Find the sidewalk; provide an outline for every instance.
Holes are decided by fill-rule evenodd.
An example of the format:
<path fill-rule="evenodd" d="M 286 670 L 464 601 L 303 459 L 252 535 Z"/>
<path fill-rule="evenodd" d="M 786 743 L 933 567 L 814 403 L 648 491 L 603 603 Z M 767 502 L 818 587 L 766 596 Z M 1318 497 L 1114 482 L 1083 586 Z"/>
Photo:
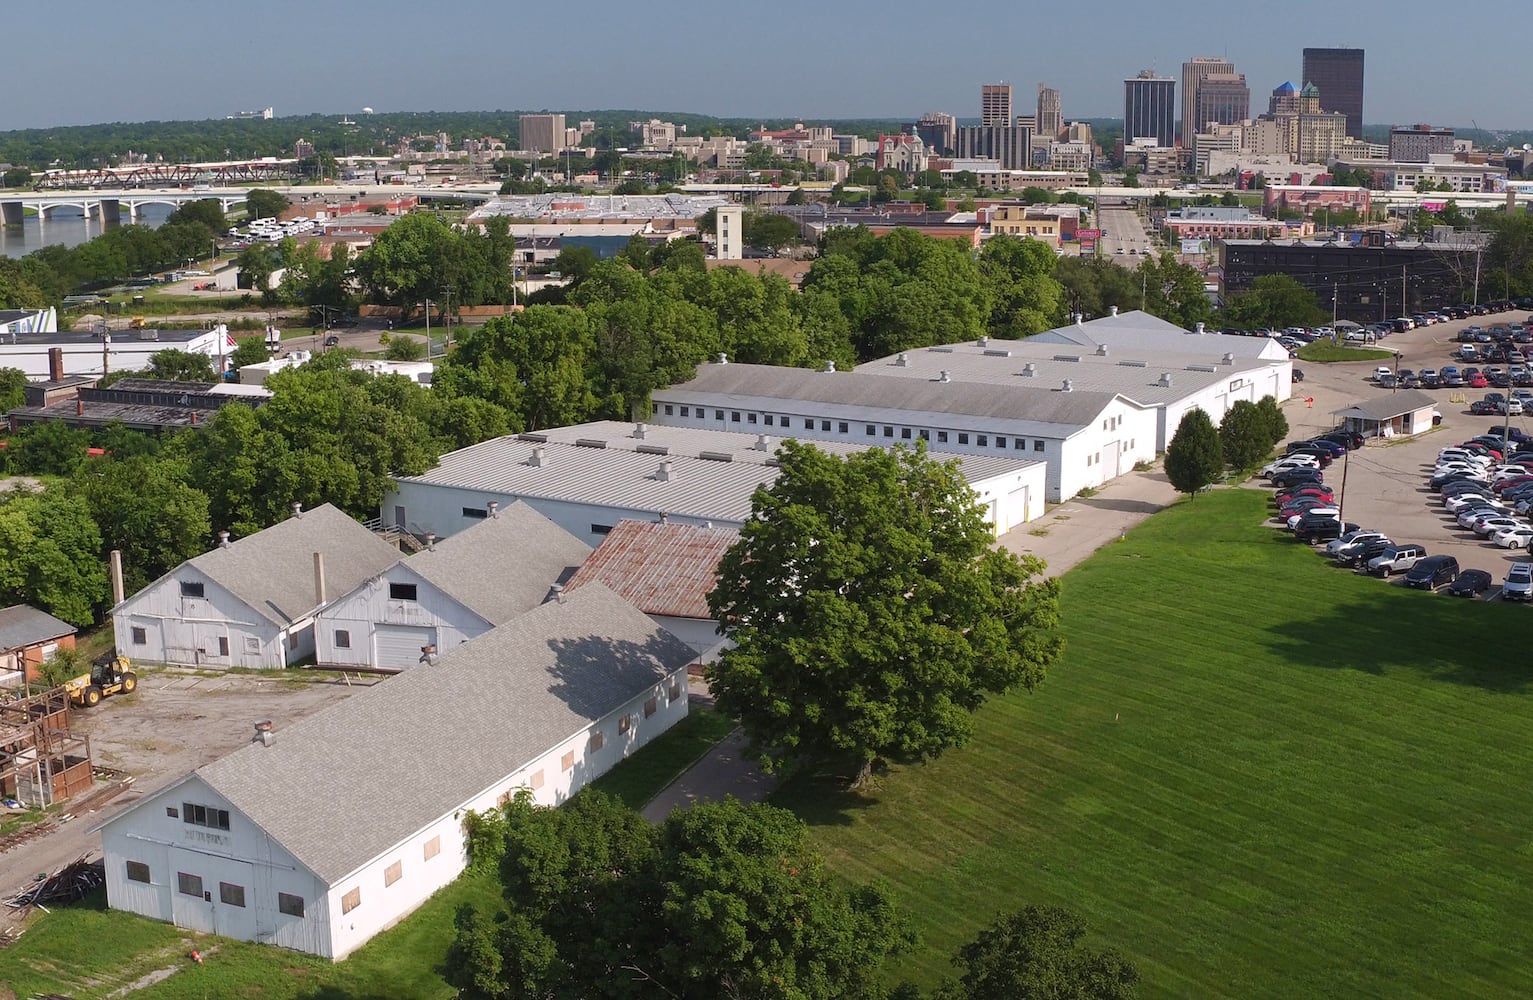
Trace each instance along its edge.
<path fill-rule="evenodd" d="M 1089 499 L 1078 499 L 1059 505 L 1037 520 L 1017 527 L 1000 538 L 998 544 L 1012 551 L 1035 555 L 1047 561 L 1047 576 L 1059 576 L 1139 522 L 1171 503 L 1178 496 L 1159 470 L 1151 472 L 1133 472 L 1118 478 Z M 641 812 L 648 821 L 660 822 L 675 808 L 732 795 L 743 802 L 763 801 L 777 788 L 777 777 L 765 775 L 741 753 L 746 739 L 738 728 L 650 801 Z"/>

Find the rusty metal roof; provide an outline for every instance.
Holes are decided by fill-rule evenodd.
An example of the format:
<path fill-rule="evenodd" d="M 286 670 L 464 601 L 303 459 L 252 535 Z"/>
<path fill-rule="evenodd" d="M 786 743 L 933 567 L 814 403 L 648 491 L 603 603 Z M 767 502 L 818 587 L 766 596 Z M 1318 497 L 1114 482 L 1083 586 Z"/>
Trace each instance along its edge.
<path fill-rule="evenodd" d="M 718 563 L 726 550 L 739 538 L 736 529 L 622 519 L 609 533 L 569 581 L 567 591 L 593 581 L 601 583 L 647 614 L 706 620 L 711 617 L 706 598 L 716 583 Z"/>

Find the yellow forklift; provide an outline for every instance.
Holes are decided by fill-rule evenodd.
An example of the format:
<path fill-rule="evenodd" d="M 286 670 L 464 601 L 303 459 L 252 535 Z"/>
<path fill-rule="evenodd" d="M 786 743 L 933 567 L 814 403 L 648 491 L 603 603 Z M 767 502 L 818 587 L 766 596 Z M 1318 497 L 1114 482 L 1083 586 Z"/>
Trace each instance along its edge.
<path fill-rule="evenodd" d="M 103 697 L 120 693 L 132 693 L 137 687 L 137 676 L 131 669 L 131 661 L 125 656 L 109 656 L 97 660 L 93 665 L 89 674 L 84 674 L 67 681 L 63 685 L 75 706 L 94 707 L 100 703 Z"/>

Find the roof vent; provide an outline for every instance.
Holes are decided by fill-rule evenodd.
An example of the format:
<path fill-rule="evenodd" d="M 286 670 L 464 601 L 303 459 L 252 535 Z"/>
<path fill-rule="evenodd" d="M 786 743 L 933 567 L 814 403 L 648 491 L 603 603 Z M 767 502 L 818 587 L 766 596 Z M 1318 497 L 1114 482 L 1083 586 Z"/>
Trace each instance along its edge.
<path fill-rule="evenodd" d="M 1211 365 L 1186 365 L 1185 370 L 1190 371 L 1208 373 L 1213 373 L 1217 371 L 1216 367 Z"/>
<path fill-rule="evenodd" d="M 1235 358 L 1233 352 L 1228 352 L 1223 355 L 1221 362 L 1222 364 L 1234 366 Z"/>
<path fill-rule="evenodd" d="M 699 452 L 697 457 L 702 460 L 722 462 L 730 462 L 734 461 L 734 454 L 730 452 L 711 451 L 705 450 Z"/>
<path fill-rule="evenodd" d="M 900 352 L 894 361 L 894 365 L 898 367 L 908 367 L 909 363 L 908 354 L 905 352 Z"/>
<path fill-rule="evenodd" d="M 557 603 L 564 603 L 565 597 L 565 585 L 558 583 L 553 583 L 550 588 L 552 600 Z"/>
<path fill-rule="evenodd" d="M 1055 355 L 1051 360 L 1058 362 L 1080 362 L 1080 356 L 1076 355 Z"/>
<path fill-rule="evenodd" d="M 498 518 L 498 511 L 499 505 L 497 501 L 492 500 L 487 502 L 487 511 L 490 518 Z"/>
<path fill-rule="evenodd" d="M 823 372 L 828 373 L 834 373 L 836 370 L 836 365 L 834 360 L 827 360 L 823 368 Z"/>
<path fill-rule="evenodd" d="M 936 380 L 941 383 L 949 383 L 951 380 L 950 370 L 945 369 L 940 371 Z"/>
<path fill-rule="evenodd" d="M 1205 322 L 1199 322 L 1195 324 L 1195 332 L 1200 335 L 1205 334 Z"/>
<path fill-rule="evenodd" d="M 425 543 L 428 551 L 434 551 L 435 547 L 436 536 L 434 532 L 427 532 L 425 535 Z"/>
<path fill-rule="evenodd" d="M 548 434 L 538 433 L 524 433 L 517 435 L 517 439 L 523 441 L 542 444 L 548 442 L 549 438 Z"/>
<path fill-rule="evenodd" d="M 1118 366 L 1143 368 L 1147 367 L 1147 361 L 1126 359 L 1117 361 Z"/>
<path fill-rule="evenodd" d="M 754 445 L 754 450 L 765 452 L 771 450 L 771 439 L 769 435 L 763 434 L 759 434 Z"/>
<path fill-rule="evenodd" d="M 632 436 L 636 439 L 642 440 L 646 438 L 647 432 L 647 425 L 643 422 L 637 422 Z"/>
<path fill-rule="evenodd" d="M 274 738 L 273 723 L 269 720 L 254 723 L 255 733 L 251 743 L 258 743 L 265 747 L 273 746 Z"/>
<path fill-rule="evenodd" d="M 1095 352 L 1097 356 L 1101 356 L 1103 357 L 1108 356 L 1109 352 L 1107 344 L 1100 344 Z"/>
<path fill-rule="evenodd" d="M 528 464 L 534 467 L 545 467 L 548 463 L 547 449 L 542 444 L 534 447 Z"/>
<path fill-rule="evenodd" d="M 1165 387 L 1170 387 L 1172 384 L 1172 378 L 1170 372 L 1163 372 L 1158 381 L 1158 385 Z"/>
<path fill-rule="evenodd" d="M 578 447 L 601 449 L 605 449 L 608 443 L 603 439 L 578 438 L 574 444 Z"/>
<path fill-rule="evenodd" d="M 1012 352 L 1007 349 L 988 349 L 983 352 L 984 356 L 999 357 L 1010 357 Z"/>
<path fill-rule="evenodd" d="M 1117 316 L 1119 311 L 1118 306 L 1116 305 L 1111 305 L 1109 308 L 1109 316 Z"/>
<path fill-rule="evenodd" d="M 303 511 L 302 503 L 294 501 L 290 505 L 293 518 L 301 518 Z"/>
<path fill-rule="evenodd" d="M 1037 373 L 1036 365 L 1030 361 L 1024 367 L 1020 373 L 1022 377 L 1035 377 Z"/>
<path fill-rule="evenodd" d="M 648 454 L 664 456 L 669 454 L 669 446 L 656 444 L 640 444 L 635 447 L 635 453 Z"/>
<path fill-rule="evenodd" d="M 655 479 L 662 482 L 667 482 L 672 481 L 674 474 L 672 461 L 666 459 L 661 462 L 655 475 Z"/>
<path fill-rule="evenodd" d="M 721 365 L 728 364 L 727 354 L 723 352 L 719 352 L 716 356 L 716 363 Z"/>
<path fill-rule="evenodd" d="M 1072 379 L 1064 379 L 1062 383 L 1062 392 L 1069 392 L 1073 391 Z"/>
<path fill-rule="evenodd" d="M 1075 325 L 1079 326 L 1083 325 L 1083 314 L 1077 311 L 1074 316 Z"/>
<path fill-rule="evenodd" d="M 988 336 L 981 336 L 977 339 L 976 343 L 978 347 L 983 348 L 988 346 Z"/>
<path fill-rule="evenodd" d="M 430 665 L 436 665 L 438 661 L 437 647 L 433 644 L 427 644 L 420 647 L 421 655 L 418 662 Z"/>

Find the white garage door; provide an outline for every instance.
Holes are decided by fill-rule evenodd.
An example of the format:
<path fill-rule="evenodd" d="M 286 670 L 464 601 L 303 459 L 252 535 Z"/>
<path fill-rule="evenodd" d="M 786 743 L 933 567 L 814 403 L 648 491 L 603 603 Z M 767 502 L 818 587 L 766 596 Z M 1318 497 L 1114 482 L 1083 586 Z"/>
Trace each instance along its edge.
<path fill-rule="evenodd" d="M 436 644 L 436 628 L 427 628 L 379 625 L 376 630 L 374 640 L 375 651 L 374 666 L 384 669 L 405 669 L 419 665 L 422 656 L 421 647 Z"/>

